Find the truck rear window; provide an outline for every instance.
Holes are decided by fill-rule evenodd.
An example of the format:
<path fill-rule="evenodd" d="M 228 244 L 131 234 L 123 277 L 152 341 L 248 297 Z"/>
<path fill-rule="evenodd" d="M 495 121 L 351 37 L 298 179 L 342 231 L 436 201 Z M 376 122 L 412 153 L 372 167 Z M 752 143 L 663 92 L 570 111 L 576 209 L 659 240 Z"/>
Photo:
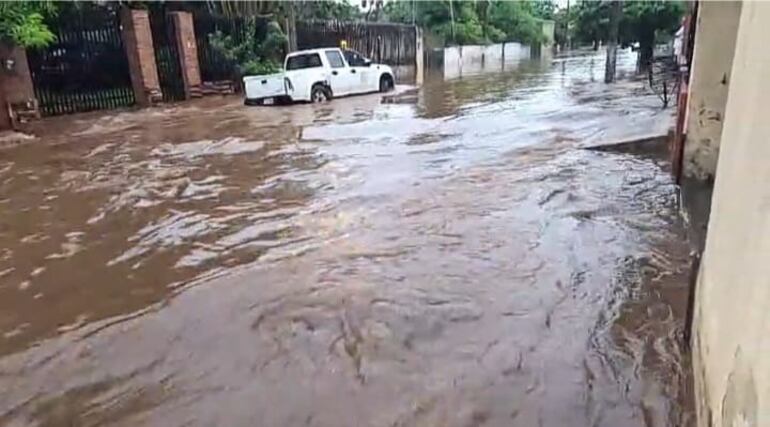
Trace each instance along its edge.
<path fill-rule="evenodd" d="M 292 56 L 287 59 L 286 70 L 295 70 L 319 67 L 323 66 L 322 65 L 320 55 L 317 53 L 313 53 L 311 54 L 304 54 Z"/>

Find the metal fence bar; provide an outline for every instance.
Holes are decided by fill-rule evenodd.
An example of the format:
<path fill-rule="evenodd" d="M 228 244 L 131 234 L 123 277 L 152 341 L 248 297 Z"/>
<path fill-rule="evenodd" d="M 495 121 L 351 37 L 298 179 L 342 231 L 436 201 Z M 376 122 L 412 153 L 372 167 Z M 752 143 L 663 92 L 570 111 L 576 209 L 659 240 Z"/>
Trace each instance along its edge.
<path fill-rule="evenodd" d="M 182 77 L 182 73 L 172 16 L 166 13 L 165 9 L 150 9 L 150 23 L 159 81 L 162 94 L 162 98 L 164 102 L 180 101 L 185 99 L 184 83 Z"/>
<path fill-rule="evenodd" d="M 30 49 L 27 54 L 34 88 L 42 115 L 54 115 L 133 105 L 135 101 L 131 85 L 127 58 L 123 47 L 116 8 L 89 5 L 69 10 L 49 25 L 58 38 L 45 49 Z"/>

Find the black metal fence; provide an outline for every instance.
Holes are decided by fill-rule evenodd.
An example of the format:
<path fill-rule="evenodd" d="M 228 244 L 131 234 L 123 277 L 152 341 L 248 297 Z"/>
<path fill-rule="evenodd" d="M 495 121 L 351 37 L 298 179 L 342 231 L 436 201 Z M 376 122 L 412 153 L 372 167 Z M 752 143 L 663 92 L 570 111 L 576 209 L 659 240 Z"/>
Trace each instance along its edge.
<path fill-rule="evenodd" d="M 84 7 L 67 11 L 66 15 L 49 24 L 57 40 L 45 49 L 28 49 L 28 60 L 34 88 L 42 115 L 53 115 L 113 108 L 132 105 L 135 101 L 130 78 L 127 56 L 121 39 L 119 17 L 115 8 Z"/>
<path fill-rule="evenodd" d="M 655 57 L 650 63 L 648 67 L 648 83 L 653 92 L 656 93 L 663 103 L 663 108 L 668 107 L 670 101 L 678 96 L 679 90 L 679 84 L 681 80 L 679 67 L 673 56 L 667 57 Z"/>
<path fill-rule="evenodd" d="M 414 26 L 388 23 L 351 22 L 333 21 L 299 21 L 297 25 L 297 43 L 299 49 L 308 49 L 324 47 L 339 47 L 342 40 L 346 41 L 349 47 L 358 51 L 374 61 L 391 65 L 415 65 L 416 57 L 416 30 Z"/>
<path fill-rule="evenodd" d="M 149 15 L 159 81 L 164 102 L 185 100 L 185 95 L 184 84 L 179 57 L 178 47 L 175 34 L 173 17 L 162 9 L 151 9 Z"/>
<path fill-rule="evenodd" d="M 296 26 L 298 49 L 307 49 L 326 47 L 339 47 L 341 40 L 346 40 L 349 46 L 375 61 L 393 65 L 414 65 L 416 60 L 416 30 L 414 26 L 395 24 L 331 21 L 298 21 Z M 247 38 L 262 38 L 270 20 L 265 18 L 255 17 L 229 17 L 217 16 L 202 12 L 195 12 L 194 19 L 198 56 L 202 81 L 209 82 L 227 80 L 237 80 L 236 64 L 232 58 L 227 58 L 220 49 L 213 46 L 211 37 L 218 32 L 223 36 L 230 37 L 235 44 L 240 44 Z"/>
<path fill-rule="evenodd" d="M 116 2 L 88 2 L 79 4 L 63 4 L 59 16 L 48 24 L 56 36 L 56 41 L 46 49 L 28 49 L 28 60 L 36 95 L 42 115 L 53 115 L 129 106 L 135 103 L 127 56 L 121 36 L 119 13 L 121 5 Z M 416 28 L 408 25 L 357 22 L 324 21 L 298 21 L 296 26 L 298 49 L 339 46 L 342 40 L 346 40 L 349 46 L 375 61 L 393 65 L 414 65 L 416 58 Z M 237 80 L 237 64 L 221 50 L 212 45 L 211 35 L 219 32 L 231 38 L 235 44 L 264 37 L 270 20 L 262 17 L 240 17 L 232 18 L 213 15 L 203 9 L 195 9 L 193 13 L 201 77 L 203 81 Z M 168 14 L 168 5 L 151 3 L 148 8 L 159 81 L 164 101 L 185 100 L 184 85 L 172 15 Z"/>

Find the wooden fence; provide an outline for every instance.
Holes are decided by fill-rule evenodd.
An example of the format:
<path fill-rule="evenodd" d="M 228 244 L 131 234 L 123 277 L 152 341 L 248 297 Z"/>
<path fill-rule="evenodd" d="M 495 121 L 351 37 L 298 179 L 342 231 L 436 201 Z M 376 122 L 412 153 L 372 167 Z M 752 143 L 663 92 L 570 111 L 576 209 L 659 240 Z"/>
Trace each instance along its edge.
<path fill-rule="evenodd" d="M 416 34 L 416 27 L 408 25 L 387 23 L 352 22 L 332 21 L 302 21 L 297 23 L 297 44 L 299 49 L 307 49 L 325 47 L 339 47 L 342 40 L 346 41 L 349 47 L 360 52 L 374 61 L 394 66 L 407 65 L 415 65 L 417 45 Z"/>

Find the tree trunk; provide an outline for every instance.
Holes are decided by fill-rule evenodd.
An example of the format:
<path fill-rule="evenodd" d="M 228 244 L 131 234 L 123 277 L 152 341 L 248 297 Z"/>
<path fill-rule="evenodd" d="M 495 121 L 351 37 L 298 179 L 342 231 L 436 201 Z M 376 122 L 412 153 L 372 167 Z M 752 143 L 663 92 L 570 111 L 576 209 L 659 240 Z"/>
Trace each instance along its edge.
<path fill-rule="evenodd" d="M 449 5 L 451 24 L 451 32 L 452 40 L 453 44 L 456 44 L 455 27 L 454 14 L 454 10 L 452 0 L 449 0 Z"/>
<path fill-rule="evenodd" d="M 296 12 L 294 2 L 289 2 L 288 6 L 287 29 L 287 34 L 288 52 L 293 52 L 298 50 L 297 42 L 296 21 Z"/>
<path fill-rule="evenodd" d="M 639 41 L 640 44 L 639 61 L 638 67 L 640 72 L 647 71 L 653 58 L 655 38 L 654 31 L 649 31 L 644 33 Z"/>
<path fill-rule="evenodd" d="M 622 3 L 618 0 L 613 0 L 611 6 L 609 28 L 609 35 L 607 47 L 607 53 L 604 83 L 611 83 L 615 80 L 616 68 L 617 45 L 619 30 L 619 25 L 622 13 Z"/>
<path fill-rule="evenodd" d="M 13 129 L 13 124 L 5 95 L 4 80 L 5 78 L 4 73 L 0 73 L 0 131 Z"/>

